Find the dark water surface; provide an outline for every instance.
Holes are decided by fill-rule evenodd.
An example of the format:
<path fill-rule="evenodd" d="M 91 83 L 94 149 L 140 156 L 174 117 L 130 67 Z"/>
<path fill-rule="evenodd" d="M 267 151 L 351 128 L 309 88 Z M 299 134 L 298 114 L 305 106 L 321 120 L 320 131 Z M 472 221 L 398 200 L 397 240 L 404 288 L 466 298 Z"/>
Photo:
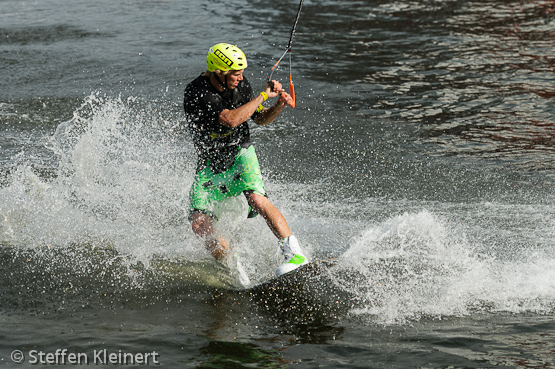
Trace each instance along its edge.
<path fill-rule="evenodd" d="M 231 266 L 231 274 L 214 262 L 190 229 L 186 217 L 189 188 L 193 180 L 195 157 L 187 134 L 183 132 L 182 93 L 187 83 L 203 71 L 207 47 L 222 41 L 238 44 L 249 57 L 246 73 L 256 91 L 262 88 L 268 71 L 286 47 L 299 2 L 142 0 L 116 1 L 0 1 L 0 146 L 0 367 L 107 365 L 111 353 L 116 365 L 206 368 L 531 368 L 555 368 L 555 330 L 555 202 L 552 195 L 555 178 L 554 1 L 305 1 L 291 54 L 298 106 L 267 127 L 251 127 L 269 194 L 312 259 L 342 257 L 337 264 L 284 288 L 249 291 L 228 289 L 243 274 L 255 285 L 268 279 L 277 265 L 275 240 L 261 219 L 245 220 L 243 199 L 228 203 L 230 212 L 221 225 L 243 267 Z M 290 63 L 286 57 L 273 77 L 287 84 Z M 70 363 L 69 353 L 81 356 L 81 363 Z M 123 363 L 124 354 L 132 355 L 134 361 Z"/>

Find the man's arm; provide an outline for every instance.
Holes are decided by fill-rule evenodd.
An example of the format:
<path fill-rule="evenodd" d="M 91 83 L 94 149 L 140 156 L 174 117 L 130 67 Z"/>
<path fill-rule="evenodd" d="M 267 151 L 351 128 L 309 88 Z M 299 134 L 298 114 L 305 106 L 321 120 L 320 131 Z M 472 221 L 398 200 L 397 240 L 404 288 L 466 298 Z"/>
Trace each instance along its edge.
<path fill-rule="evenodd" d="M 273 88 L 268 84 L 266 84 L 264 91 L 269 98 L 280 96 L 280 98 L 276 104 L 270 108 L 262 110 L 256 118 L 255 122 L 259 125 L 265 125 L 270 123 L 276 118 L 286 105 L 292 106 L 292 99 L 283 89 L 281 84 L 277 81 L 273 81 Z M 218 120 L 220 124 L 230 128 L 234 128 L 241 124 L 251 117 L 265 99 L 259 94 L 252 100 L 236 109 L 231 110 L 227 109 L 223 110 L 219 115 Z"/>
<path fill-rule="evenodd" d="M 234 110 L 224 109 L 219 115 L 218 119 L 219 123 L 229 128 L 234 128 L 241 124 L 251 117 L 257 109 L 260 104 L 265 100 L 261 95 L 257 95 L 254 99 L 247 103 Z"/>
<path fill-rule="evenodd" d="M 254 120 L 256 124 L 260 126 L 264 126 L 269 124 L 273 122 L 285 107 L 288 106 L 292 107 L 293 101 L 290 95 L 286 92 L 282 92 L 278 100 L 275 105 L 274 105 L 269 108 L 262 110 L 258 116 Z"/>

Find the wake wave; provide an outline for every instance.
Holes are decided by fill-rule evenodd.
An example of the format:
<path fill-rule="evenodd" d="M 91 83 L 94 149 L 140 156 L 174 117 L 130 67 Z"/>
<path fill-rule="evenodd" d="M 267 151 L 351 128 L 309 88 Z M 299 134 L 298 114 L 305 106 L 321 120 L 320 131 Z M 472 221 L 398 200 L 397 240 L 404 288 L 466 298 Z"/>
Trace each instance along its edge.
<path fill-rule="evenodd" d="M 551 313 L 555 305 L 555 259 L 549 256 L 537 254 L 524 256 L 519 260 L 508 261 L 481 252 L 467 241 L 455 227 L 445 224 L 427 210 L 413 214 L 406 213 L 390 219 L 379 225 L 368 228 L 344 255 L 344 266 L 333 273 L 333 283 L 349 293 L 357 302 L 350 314 L 388 324 L 395 324 L 425 318 L 440 318 L 444 316 L 463 316 L 478 312 L 505 311 L 515 313 L 526 312 Z"/>

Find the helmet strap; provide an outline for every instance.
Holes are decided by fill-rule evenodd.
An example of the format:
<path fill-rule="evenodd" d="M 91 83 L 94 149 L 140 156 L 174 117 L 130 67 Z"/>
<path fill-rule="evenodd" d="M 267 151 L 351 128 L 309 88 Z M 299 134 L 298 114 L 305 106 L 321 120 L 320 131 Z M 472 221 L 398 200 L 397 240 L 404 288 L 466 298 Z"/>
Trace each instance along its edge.
<path fill-rule="evenodd" d="M 227 84 L 227 74 L 224 75 L 224 81 L 221 81 L 218 75 L 216 73 L 215 77 L 218 82 L 223 89 L 226 90 L 228 89 Z"/>

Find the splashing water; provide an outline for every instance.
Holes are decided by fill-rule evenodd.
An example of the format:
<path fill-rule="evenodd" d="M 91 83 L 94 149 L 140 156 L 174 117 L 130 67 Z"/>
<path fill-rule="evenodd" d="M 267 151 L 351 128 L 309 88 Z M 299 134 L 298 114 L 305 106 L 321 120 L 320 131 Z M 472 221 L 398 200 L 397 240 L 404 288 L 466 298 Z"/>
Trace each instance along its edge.
<path fill-rule="evenodd" d="M 185 265 L 195 265 L 196 270 L 219 275 L 213 260 L 200 241 L 190 230 L 187 219 L 188 191 L 194 177 L 195 155 L 187 137 L 180 133 L 180 119 L 160 113 L 172 110 L 132 99 L 110 98 L 92 94 L 75 110 L 73 118 L 59 125 L 46 145 L 58 158 L 55 177 L 45 178 L 23 160 L 17 160 L 6 186 L 0 188 L 0 242 L 37 261 L 29 264 L 36 276 L 53 275 L 75 285 L 76 273 L 89 277 L 106 276 L 109 283 L 118 284 L 124 274 L 129 281 L 125 286 L 138 285 L 138 292 L 152 273 L 162 272 L 177 276 Z M 545 252 L 525 249 L 510 258 L 502 248 L 492 253 L 482 244 L 465 236 L 465 231 L 429 211 L 421 211 L 390 217 L 378 225 L 359 224 L 363 230 L 350 243 L 339 268 L 330 270 L 330 285 L 348 293 L 350 315 L 374 322 L 401 324 L 426 317 L 461 316 L 477 311 L 552 312 L 555 299 L 555 260 Z M 260 217 L 246 221 L 246 206 L 243 198 L 235 198 L 223 205 L 228 209 L 219 226 L 223 236 L 232 240 L 235 264 L 229 267 L 244 283 L 256 284 L 268 278 L 275 269 L 275 240 Z M 306 207 L 306 200 L 296 199 L 295 194 L 311 191 L 299 183 L 300 188 L 281 197 L 288 205 L 300 203 Z M 309 233 L 320 224 L 313 210 L 307 210 L 304 233 Z M 326 197 L 317 200 L 316 208 L 342 206 Z M 319 247 L 334 249 L 336 243 L 324 241 Z M 310 245 L 304 249 L 310 254 Z"/>
<path fill-rule="evenodd" d="M 4 218 L 1 241 L 31 248 L 44 245 L 52 245 L 63 247 L 76 243 L 104 240 L 116 245 L 120 251 L 131 252 L 137 257 L 155 254 L 161 246 L 173 245 L 176 249 L 183 248 L 183 243 L 173 235 L 168 240 L 169 233 L 163 231 L 182 216 L 186 201 L 187 189 L 192 177 L 187 155 L 189 148 L 185 146 L 182 152 L 177 152 L 173 139 L 167 132 L 169 123 L 150 111 L 131 108 L 132 98 L 125 102 L 121 99 L 105 99 L 93 93 L 77 111 L 72 119 L 59 125 L 48 145 L 60 158 L 57 176 L 51 182 L 39 177 L 25 164 L 18 166 L 12 175 L 10 186 L 2 189 L 1 213 Z"/>
<path fill-rule="evenodd" d="M 83 249 L 101 250 L 106 257 L 101 263 L 109 265 L 117 258 L 119 267 L 125 269 L 112 272 L 135 273 L 137 264 L 149 269 L 153 260 L 176 261 L 176 265 L 165 265 L 164 270 L 168 271 L 183 263 L 215 263 L 203 246 L 201 240 L 191 232 L 187 218 L 189 189 L 193 180 L 196 157 L 189 139 L 183 133 L 182 116 L 175 118 L 161 113 L 170 109 L 134 99 L 103 97 L 96 93 L 87 97 L 82 105 L 74 111 L 73 118 L 60 124 L 46 145 L 59 159 L 54 178 L 45 178 L 24 162 L 15 166 L 10 176 L 9 185 L 0 189 L 0 244 L 12 246 L 18 250 L 31 250 L 52 260 L 51 250 L 64 253 L 76 267 L 90 263 L 90 255 L 82 253 Z M 255 276 L 252 283 L 265 276 L 273 266 L 274 241 L 269 231 L 259 231 L 266 228 L 260 219 L 245 224 L 245 199 L 232 199 L 226 205 L 229 211 L 220 229 L 224 235 L 233 238 L 234 258 L 240 260 L 229 268 L 238 275 L 237 265 L 244 266 L 239 275 L 244 282 Z M 258 252 L 252 253 L 253 243 Z"/>
<path fill-rule="evenodd" d="M 551 313 L 555 299 L 555 259 L 542 255 L 528 255 L 517 260 L 509 261 L 479 252 L 453 227 L 444 223 L 427 210 L 414 214 L 405 213 L 366 230 L 344 255 L 343 267 L 332 273 L 333 282 L 357 300 L 350 314 L 386 324 L 404 323 L 425 317 L 460 316 L 468 315 L 473 311 L 495 311 Z"/>

